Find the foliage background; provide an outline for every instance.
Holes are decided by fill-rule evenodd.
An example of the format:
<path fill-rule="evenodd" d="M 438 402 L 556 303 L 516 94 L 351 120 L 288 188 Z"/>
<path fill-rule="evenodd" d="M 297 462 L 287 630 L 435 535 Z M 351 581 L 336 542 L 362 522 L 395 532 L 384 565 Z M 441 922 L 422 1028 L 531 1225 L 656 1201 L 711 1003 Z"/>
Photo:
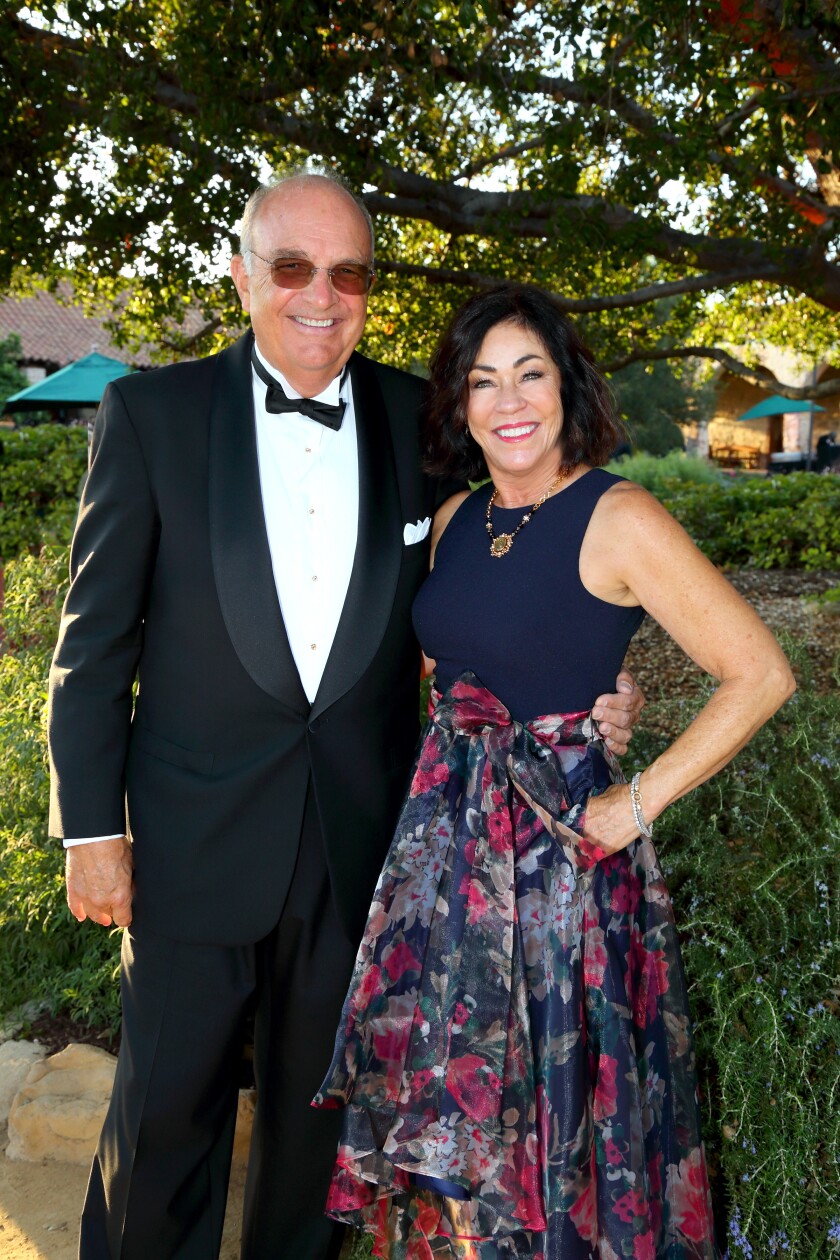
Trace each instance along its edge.
<path fill-rule="evenodd" d="M 80 925 L 71 917 L 65 903 L 62 846 L 47 835 L 48 769 L 46 742 L 46 700 L 48 671 L 57 632 L 60 609 L 68 584 L 68 549 L 45 547 L 39 556 L 23 555 L 8 566 L 2 615 L 3 649 L 0 659 L 0 818 L 0 1015 L 23 1005 L 31 1011 L 43 1005 L 82 1020 L 116 1029 L 119 1023 L 118 976 L 118 933 L 107 933 L 90 922 Z"/>
<path fill-rule="evenodd" d="M 824 354 L 837 363 L 836 311 L 840 310 L 840 110 L 840 19 L 834 0 L 552 0 L 451 2 L 374 0 L 148 0 L 144 3 L 33 0 L 26 8 L 9 5 L 0 15 L 0 108 L 7 132 L 0 153 L 0 285 L 20 288 L 71 273 L 78 294 L 110 306 L 120 338 L 157 342 L 165 357 L 222 342 L 242 319 L 222 263 L 236 247 L 236 226 L 245 198 L 265 175 L 307 161 L 323 163 L 360 189 L 377 222 L 380 270 L 365 347 L 387 362 L 425 361 L 448 314 L 463 297 L 502 278 L 530 279 L 558 293 L 609 371 L 641 360 L 719 363 L 790 396 L 829 396 L 840 382 L 781 383 L 755 362 L 760 341 L 788 346 L 811 364 Z"/>
<path fill-rule="evenodd" d="M 772 478 L 730 477 L 717 473 L 704 461 L 671 453 L 663 459 L 640 454 L 611 463 L 609 469 L 643 485 L 662 501 L 711 561 L 720 567 L 797 568 L 807 571 L 840 569 L 840 478 L 799 472 Z"/>
<path fill-rule="evenodd" d="M 21 351 L 21 345 L 20 338 L 15 334 L 11 334 L 0 340 L 0 404 L 13 394 L 25 388 L 29 383 L 28 379 L 19 366 Z"/>
<path fill-rule="evenodd" d="M 0 430 L 0 563 L 49 542 L 60 543 L 68 541 L 74 524 L 82 481 L 86 471 L 88 446 L 86 428 L 45 424 L 11 431 Z"/>

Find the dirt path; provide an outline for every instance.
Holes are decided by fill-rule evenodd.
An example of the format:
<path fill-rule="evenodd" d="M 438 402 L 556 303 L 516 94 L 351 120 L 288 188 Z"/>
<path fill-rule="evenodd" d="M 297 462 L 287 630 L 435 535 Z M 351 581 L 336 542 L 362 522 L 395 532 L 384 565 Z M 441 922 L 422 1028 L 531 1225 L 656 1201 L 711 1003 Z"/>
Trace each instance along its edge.
<path fill-rule="evenodd" d="M 0 1128 L 0 1145 L 3 1149 L 0 1159 L 0 1259 L 5 1260 L 76 1260 L 79 1219 L 87 1178 L 87 1169 L 70 1164 L 53 1162 L 29 1163 L 8 1161 L 5 1157 L 5 1132 Z M 244 1186 L 244 1169 L 234 1166 L 220 1260 L 238 1260 L 242 1197 Z"/>

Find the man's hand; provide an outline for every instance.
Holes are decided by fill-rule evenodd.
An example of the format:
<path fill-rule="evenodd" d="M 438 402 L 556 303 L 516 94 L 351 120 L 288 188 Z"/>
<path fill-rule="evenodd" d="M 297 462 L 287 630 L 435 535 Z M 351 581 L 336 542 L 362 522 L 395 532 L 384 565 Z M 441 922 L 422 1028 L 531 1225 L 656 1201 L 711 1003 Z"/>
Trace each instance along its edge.
<path fill-rule="evenodd" d="M 66 875 L 67 901 L 71 912 L 80 923 L 88 918 L 104 926 L 128 926 L 132 920 L 133 868 L 131 846 L 126 836 L 115 839 L 75 845 L 66 849 Z"/>
<path fill-rule="evenodd" d="M 592 709 L 592 716 L 598 723 L 599 730 L 610 750 L 619 757 L 627 752 L 633 728 L 638 720 L 645 702 L 645 696 L 628 671 L 624 670 L 617 677 L 617 694 L 605 694 L 598 697 Z"/>

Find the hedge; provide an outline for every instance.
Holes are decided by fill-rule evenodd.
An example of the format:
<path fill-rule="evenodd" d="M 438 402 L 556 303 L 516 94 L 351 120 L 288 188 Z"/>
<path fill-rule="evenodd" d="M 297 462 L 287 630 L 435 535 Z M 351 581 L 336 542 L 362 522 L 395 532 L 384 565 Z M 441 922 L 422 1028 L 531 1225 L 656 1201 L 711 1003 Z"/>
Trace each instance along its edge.
<path fill-rule="evenodd" d="M 67 543 L 74 525 L 80 491 L 87 466 L 87 428 L 46 424 L 15 430 L 0 430 L 0 564 L 28 551 L 37 550 L 45 543 Z"/>
<path fill-rule="evenodd" d="M 609 466 L 613 470 L 646 487 L 660 499 L 709 558 L 721 567 L 794 568 L 809 570 L 840 569 L 840 477 L 803 472 L 774 477 L 724 476 L 699 459 L 678 455 L 670 455 L 658 460 L 648 456 L 634 456 Z"/>

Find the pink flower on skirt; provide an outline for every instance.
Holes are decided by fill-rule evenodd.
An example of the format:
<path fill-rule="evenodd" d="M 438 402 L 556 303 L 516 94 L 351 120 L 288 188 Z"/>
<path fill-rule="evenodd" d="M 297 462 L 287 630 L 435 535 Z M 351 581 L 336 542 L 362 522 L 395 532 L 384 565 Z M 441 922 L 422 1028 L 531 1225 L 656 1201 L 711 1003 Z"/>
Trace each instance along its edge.
<path fill-rule="evenodd" d="M 476 880 L 470 879 L 467 890 L 462 887 L 459 892 L 467 891 L 467 921 L 472 927 L 489 912 L 489 904 Z"/>
<path fill-rule="evenodd" d="M 431 760 L 430 764 L 423 761 L 418 766 L 411 785 L 411 796 L 417 796 L 422 795 L 446 782 L 449 776 L 449 769 L 445 761 L 437 761 Z"/>
<path fill-rule="evenodd" d="M 584 945 L 583 971 L 585 984 L 599 989 L 603 982 L 608 958 L 603 930 L 598 927 L 593 927 L 586 933 Z"/>
<path fill-rule="evenodd" d="M 594 1179 L 589 1179 L 578 1198 L 570 1210 L 570 1216 L 579 1235 L 583 1240 L 594 1243 L 597 1239 L 596 1187 Z"/>
<path fill-rule="evenodd" d="M 383 965 L 391 982 L 398 980 L 407 971 L 420 972 L 420 964 L 409 947 L 404 941 L 400 941 L 389 948 L 383 955 Z"/>
<path fill-rule="evenodd" d="M 634 1260 L 657 1260 L 653 1234 L 650 1231 L 642 1235 L 637 1235 L 634 1239 Z"/>
<path fill-rule="evenodd" d="M 625 914 L 635 914 L 638 907 L 641 895 L 641 882 L 634 872 L 627 870 L 622 875 L 620 882 L 612 891 L 610 907 L 615 912 Z"/>
<path fill-rule="evenodd" d="M 669 991 L 669 965 L 665 951 L 648 949 L 637 932 L 632 936 L 629 953 L 628 990 L 632 998 L 633 1018 L 638 1027 L 645 1027 L 655 1019 L 657 1013 L 659 998 Z"/>
<path fill-rule="evenodd" d="M 647 1219 L 647 1207 L 643 1194 L 637 1190 L 629 1190 L 616 1201 L 613 1206 L 613 1213 L 619 1217 L 624 1223 L 630 1224 L 637 1218 Z"/>
<path fill-rule="evenodd" d="M 479 1122 L 499 1114 L 501 1083 L 498 1077 L 486 1067 L 484 1060 L 478 1055 L 469 1054 L 449 1060 L 446 1082 L 447 1088 L 467 1116 Z"/>
<path fill-rule="evenodd" d="M 358 1013 L 367 1010 L 373 998 L 382 994 L 383 986 L 381 968 L 374 964 L 365 970 L 358 988 L 353 992 L 351 1007 L 353 1013 Z"/>
<path fill-rule="evenodd" d="M 409 1020 L 396 1020 L 386 1030 L 373 1035 L 373 1052 L 382 1065 L 395 1064 L 401 1069 L 404 1063 L 407 1050 L 411 1025 Z"/>
<path fill-rule="evenodd" d="M 672 1176 L 673 1195 L 672 1200 L 673 1220 L 680 1232 L 691 1241 L 703 1241 L 709 1237 L 712 1231 L 709 1194 L 703 1148 L 695 1148 L 688 1158 L 680 1161 L 677 1178 Z M 673 1175 L 675 1170 L 670 1166 L 669 1173 Z"/>
<path fill-rule="evenodd" d="M 603 1054 L 599 1057 L 593 1111 L 595 1121 L 600 1122 L 615 1114 L 617 1109 L 617 1086 L 616 1077 L 618 1065 L 618 1060 L 608 1055 Z"/>

